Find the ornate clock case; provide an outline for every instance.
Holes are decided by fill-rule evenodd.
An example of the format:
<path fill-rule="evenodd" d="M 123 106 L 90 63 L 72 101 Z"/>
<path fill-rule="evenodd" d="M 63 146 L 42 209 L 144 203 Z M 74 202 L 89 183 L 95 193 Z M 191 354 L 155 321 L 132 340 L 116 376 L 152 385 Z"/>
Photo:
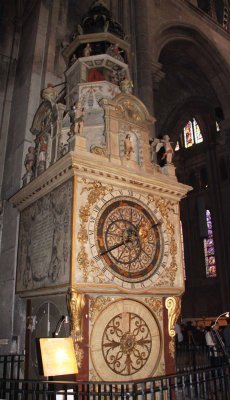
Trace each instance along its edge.
<path fill-rule="evenodd" d="M 49 137 L 47 159 L 43 157 L 42 172 L 38 162 L 33 176 L 26 174 L 23 184 L 27 183 L 11 200 L 21 213 L 20 223 L 17 286 L 17 293 L 28 299 L 28 315 L 48 298 L 55 304 L 56 298 L 66 306 L 66 294 L 69 293 L 68 311 L 72 321 L 72 333 L 75 343 L 79 368 L 78 380 L 82 379 L 124 381 L 145 378 L 173 371 L 174 360 L 173 341 L 175 320 L 179 312 L 180 298 L 184 290 L 179 208 L 180 200 L 190 188 L 177 182 L 172 164 L 163 169 L 151 162 L 149 141 L 150 127 L 154 120 L 142 102 L 132 94 L 132 87 L 129 74 L 130 45 L 110 32 L 104 32 L 78 35 L 64 52 L 64 56 L 69 62 L 74 53 L 78 60 L 70 64 L 66 72 L 66 104 L 70 107 L 79 102 L 84 105 L 84 125 L 82 135 L 78 134 L 64 105 L 53 99 L 46 99 L 40 106 L 34 119 L 32 131 L 39 139 L 45 133 Z M 121 60 L 103 50 L 110 43 L 117 43 L 125 57 Z M 102 53 L 83 57 L 83 50 L 87 42 L 93 47 L 100 45 Z M 101 81 L 87 81 L 97 66 L 105 79 Z M 123 78 L 119 84 L 106 77 L 119 73 Z M 29 327 L 32 337 L 36 337 L 36 323 Z M 43 115 L 48 103 L 51 116 L 47 123 L 47 113 Z"/>

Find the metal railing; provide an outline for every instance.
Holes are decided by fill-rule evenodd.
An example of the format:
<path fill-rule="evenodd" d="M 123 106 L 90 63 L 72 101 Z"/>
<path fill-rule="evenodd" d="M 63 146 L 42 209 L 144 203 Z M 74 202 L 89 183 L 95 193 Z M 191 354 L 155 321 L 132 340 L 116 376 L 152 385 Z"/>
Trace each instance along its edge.
<path fill-rule="evenodd" d="M 23 355 L 0 355 L 0 379 L 22 379 L 24 376 L 24 370 L 25 356 Z"/>
<path fill-rule="evenodd" d="M 205 346 L 185 345 L 179 345 L 176 349 L 176 360 L 177 374 L 144 379 L 140 381 L 126 382 L 74 382 L 46 380 L 35 380 L 23 379 L 24 375 L 24 363 L 25 359 L 24 355 L 16 355 L 0 356 L 0 399 L 11 400 L 19 399 L 20 400 L 89 400 L 131 399 L 136 400 L 187 400 L 189 399 L 230 400 L 230 365 L 222 353 L 210 352 L 210 349 Z M 214 361 L 215 368 L 210 368 Z"/>
<path fill-rule="evenodd" d="M 0 399 L 13 400 L 46 400 L 108 400 L 112 399 L 155 400 L 199 400 L 203 399 L 216 400 L 230 400 L 230 375 L 229 366 L 217 367 L 219 368 L 201 370 L 183 374 L 177 374 L 130 382 L 78 382 L 44 381 L 25 380 L 15 379 L 0 379 Z"/>

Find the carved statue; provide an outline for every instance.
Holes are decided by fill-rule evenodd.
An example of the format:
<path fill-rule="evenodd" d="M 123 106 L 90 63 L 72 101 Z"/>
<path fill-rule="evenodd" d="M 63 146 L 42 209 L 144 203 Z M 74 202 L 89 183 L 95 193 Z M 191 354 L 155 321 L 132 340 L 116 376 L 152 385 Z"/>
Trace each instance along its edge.
<path fill-rule="evenodd" d="M 110 44 L 110 45 L 106 51 L 106 55 L 107 54 L 115 58 L 120 61 L 124 62 L 124 58 L 119 54 L 123 52 L 123 50 L 119 50 L 118 44 Z"/>
<path fill-rule="evenodd" d="M 84 119 L 84 109 L 81 104 L 80 102 L 77 102 L 73 108 L 75 116 L 74 117 L 74 121 L 75 125 L 74 126 L 74 130 L 75 134 L 82 135 L 83 135 Z"/>
<path fill-rule="evenodd" d="M 41 96 L 44 100 L 48 100 L 52 105 L 52 106 L 56 103 L 57 95 L 57 91 L 55 89 L 53 84 L 49 83 L 47 84 L 47 88 L 43 89 L 42 92 Z"/>
<path fill-rule="evenodd" d="M 73 288 L 70 288 L 67 297 L 67 305 L 69 313 L 69 315 L 71 319 L 71 334 L 77 341 L 82 342 L 83 338 L 83 317 L 82 312 L 85 305 L 85 299 L 83 294 L 79 293 Z"/>
<path fill-rule="evenodd" d="M 87 43 L 87 44 L 83 51 L 84 57 L 88 57 L 91 56 L 92 52 L 92 49 L 89 43 Z"/>
<path fill-rule="evenodd" d="M 157 153 L 158 153 L 160 149 L 163 145 L 160 141 L 160 139 L 156 138 L 153 139 L 155 140 L 151 140 L 150 143 L 151 160 L 154 164 L 157 164 Z"/>
<path fill-rule="evenodd" d="M 170 138 L 167 134 L 163 136 L 162 142 L 164 146 L 165 150 L 165 154 L 164 152 L 162 159 L 166 159 L 166 163 L 169 164 L 173 163 L 172 162 L 172 158 L 174 154 L 174 150 L 173 149 L 170 140 Z"/>
<path fill-rule="evenodd" d="M 133 82 L 127 78 L 126 78 L 122 80 L 121 79 L 120 86 L 119 84 L 121 92 L 128 93 L 132 93 L 133 86 Z"/>
<path fill-rule="evenodd" d="M 35 148 L 31 146 L 28 148 L 28 152 L 25 157 L 24 163 L 26 170 L 28 174 L 33 174 L 33 167 L 35 163 Z"/>
<path fill-rule="evenodd" d="M 47 134 L 43 131 L 44 128 L 42 126 L 42 131 L 41 134 L 38 139 L 38 165 L 39 173 L 43 172 L 46 168 L 46 163 L 48 151 L 48 138 Z"/>
<path fill-rule="evenodd" d="M 131 139 L 130 134 L 127 134 L 124 141 L 124 149 L 125 155 L 127 160 L 130 160 L 131 151 L 132 152 L 134 153 L 133 145 Z"/>

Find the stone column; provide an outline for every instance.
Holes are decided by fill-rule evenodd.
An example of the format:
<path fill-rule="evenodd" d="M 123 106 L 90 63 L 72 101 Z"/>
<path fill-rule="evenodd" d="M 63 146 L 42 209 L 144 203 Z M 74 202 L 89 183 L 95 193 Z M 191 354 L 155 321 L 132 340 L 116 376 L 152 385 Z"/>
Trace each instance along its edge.
<path fill-rule="evenodd" d="M 148 0 L 144 0 L 140 2 L 139 0 L 135 0 L 135 24 L 137 59 L 137 68 L 138 90 L 138 97 L 144 102 L 151 115 L 153 112 L 153 101 L 152 78 L 152 50 L 151 39 L 148 28 L 149 25 L 148 20 L 150 16 L 148 11 L 152 8 Z"/>
<path fill-rule="evenodd" d="M 161 70 L 162 68 L 162 64 L 158 62 L 152 62 L 151 66 L 152 68 L 152 79 L 153 97 L 153 109 L 152 113 L 155 114 L 155 110 L 154 107 L 155 101 L 157 101 L 157 93 L 159 89 L 159 84 L 161 80 L 165 77 L 165 73 Z M 157 136 L 156 128 L 154 124 L 152 131 L 152 136 L 155 137 Z"/>

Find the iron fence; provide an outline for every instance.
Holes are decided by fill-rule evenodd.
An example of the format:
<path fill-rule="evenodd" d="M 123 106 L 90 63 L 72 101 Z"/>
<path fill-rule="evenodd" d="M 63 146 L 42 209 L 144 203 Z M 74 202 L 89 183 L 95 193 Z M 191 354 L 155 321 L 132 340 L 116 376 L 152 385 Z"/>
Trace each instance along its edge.
<path fill-rule="evenodd" d="M 0 379 L 19 379 L 24 377 L 24 370 L 25 356 L 23 355 L 0 355 Z"/>
<path fill-rule="evenodd" d="M 203 399 L 214 400 L 230 400 L 230 381 L 229 366 L 217 367 L 219 368 L 200 370 L 183 374 L 177 374 L 130 382 L 87 382 L 41 381 L 14 379 L 0 379 L 0 399 L 13 400 L 17 399 L 20 400 L 108 400 L 112 399 L 137 400 L 199 400 Z"/>
<path fill-rule="evenodd" d="M 179 346 L 176 350 L 176 374 L 137 381 L 127 382 L 74 382 L 46 380 L 32 380 L 24 379 L 24 363 L 25 359 L 24 355 L 10 355 L 0 356 L 0 400 L 13 400 L 17 399 L 22 400 L 108 400 L 112 399 L 139 400 L 186 400 L 190 399 L 195 400 L 203 399 L 214 400 L 230 400 L 230 365 L 222 353 L 212 353 L 209 348 L 205 347 L 191 346 Z M 210 367 L 214 362 L 215 368 Z"/>

